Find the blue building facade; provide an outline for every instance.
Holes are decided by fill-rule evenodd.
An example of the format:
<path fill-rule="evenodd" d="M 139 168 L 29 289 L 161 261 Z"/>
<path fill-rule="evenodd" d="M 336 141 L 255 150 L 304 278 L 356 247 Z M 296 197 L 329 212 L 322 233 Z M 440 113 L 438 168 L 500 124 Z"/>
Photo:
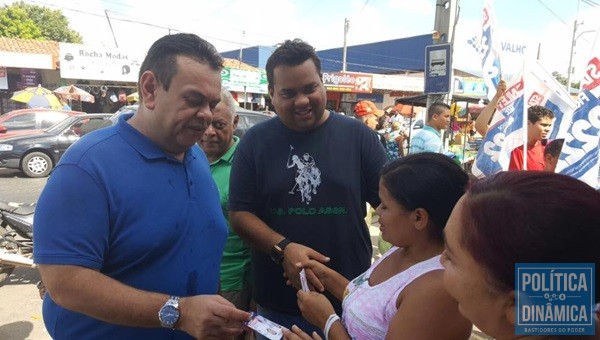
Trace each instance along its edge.
<path fill-rule="evenodd" d="M 263 69 L 265 69 L 267 60 L 275 49 L 277 47 L 267 46 L 255 46 L 251 47 L 242 49 L 242 59 L 241 61 L 249 65 Z M 223 57 L 238 60 L 240 55 L 240 49 L 224 52 L 219 52 Z"/>
<path fill-rule="evenodd" d="M 389 74 L 411 72 L 423 72 L 425 67 L 425 47 L 434 43 L 431 34 L 351 46 L 347 47 L 346 72 L 353 72 L 383 74 Z M 242 62 L 246 63 L 255 67 L 264 68 L 269 57 L 276 47 L 270 46 L 255 46 L 242 49 Z M 322 72 L 340 72 L 343 67 L 343 47 L 317 51 L 322 64 Z M 239 59 L 240 50 L 221 52 L 222 57 L 234 59 Z"/>

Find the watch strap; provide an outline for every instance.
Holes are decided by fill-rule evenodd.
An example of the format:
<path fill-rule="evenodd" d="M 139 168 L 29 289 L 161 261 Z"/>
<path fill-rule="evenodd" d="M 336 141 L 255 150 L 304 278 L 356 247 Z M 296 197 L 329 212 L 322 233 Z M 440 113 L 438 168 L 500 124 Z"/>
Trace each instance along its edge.
<path fill-rule="evenodd" d="M 289 239 L 285 238 L 272 247 L 271 254 L 271 256 L 274 262 L 278 264 L 281 264 L 283 260 L 284 256 L 284 249 L 291 243 L 292 243 Z"/>

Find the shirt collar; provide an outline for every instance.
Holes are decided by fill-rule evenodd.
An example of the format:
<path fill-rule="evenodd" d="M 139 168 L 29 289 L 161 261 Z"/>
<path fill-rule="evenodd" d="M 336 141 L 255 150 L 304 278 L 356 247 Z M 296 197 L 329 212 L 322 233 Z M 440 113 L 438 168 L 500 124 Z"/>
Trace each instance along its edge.
<path fill-rule="evenodd" d="M 217 164 L 218 163 L 222 161 L 225 162 L 231 163 L 236 149 L 239 143 L 240 138 L 234 135 L 233 138 L 234 142 L 232 146 L 227 150 L 227 152 L 218 159 L 210 164 L 211 165 Z"/>
<path fill-rule="evenodd" d="M 441 137 L 441 132 L 434 128 L 428 125 L 425 125 L 423 129 L 426 130 L 433 132 L 438 136 Z"/>
<path fill-rule="evenodd" d="M 121 135 L 124 140 L 142 156 L 147 159 L 154 159 L 165 158 L 173 160 L 176 160 L 176 158 L 166 153 L 156 144 L 146 136 L 137 130 L 126 121 L 133 116 L 133 113 L 129 114 L 123 114 L 118 120 L 116 127 L 118 134 Z M 192 154 L 191 149 L 186 150 L 184 160 L 190 157 L 197 158 Z"/>

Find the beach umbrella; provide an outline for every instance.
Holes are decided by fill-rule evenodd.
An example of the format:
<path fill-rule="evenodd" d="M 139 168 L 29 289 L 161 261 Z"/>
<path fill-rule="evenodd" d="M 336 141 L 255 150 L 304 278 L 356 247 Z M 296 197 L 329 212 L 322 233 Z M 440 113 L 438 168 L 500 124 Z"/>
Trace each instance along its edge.
<path fill-rule="evenodd" d="M 128 102 L 138 102 L 139 100 L 139 96 L 138 92 L 134 92 L 126 97 Z"/>
<path fill-rule="evenodd" d="M 16 91 L 10 99 L 20 102 L 25 103 L 31 108 L 41 108 L 58 109 L 62 109 L 63 107 L 58 98 L 49 90 L 39 85 L 36 87 L 29 87 L 25 89 L 20 91 Z"/>
<path fill-rule="evenodd" d="M 53 91 L 55 95 L 62 99 L 67 100 L 73 100 L 86 102 L 93 103 L 95 102 L 95 98 L 93 95 L 86 91 L 73 85 L 69 85 L 67 86 L 63 86 L 58 88 Z"/>

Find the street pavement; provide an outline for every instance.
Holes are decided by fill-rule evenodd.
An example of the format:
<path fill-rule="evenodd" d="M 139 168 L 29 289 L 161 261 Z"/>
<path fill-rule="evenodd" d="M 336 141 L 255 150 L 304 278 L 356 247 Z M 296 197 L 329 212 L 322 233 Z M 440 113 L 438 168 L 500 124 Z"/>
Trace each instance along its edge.
<path fill-rule="evenodd" d="M 36 269 L 21 268 L 17 268 L 4 285 L 0 286 L 0 339 L 21 340 L 21 339 L 42 340 L 47 340 L 51 339 L 44 325 L 41 311 L 42 301 L 39 296 L 36 284 L 39 280 L 39 274 Z"/>

